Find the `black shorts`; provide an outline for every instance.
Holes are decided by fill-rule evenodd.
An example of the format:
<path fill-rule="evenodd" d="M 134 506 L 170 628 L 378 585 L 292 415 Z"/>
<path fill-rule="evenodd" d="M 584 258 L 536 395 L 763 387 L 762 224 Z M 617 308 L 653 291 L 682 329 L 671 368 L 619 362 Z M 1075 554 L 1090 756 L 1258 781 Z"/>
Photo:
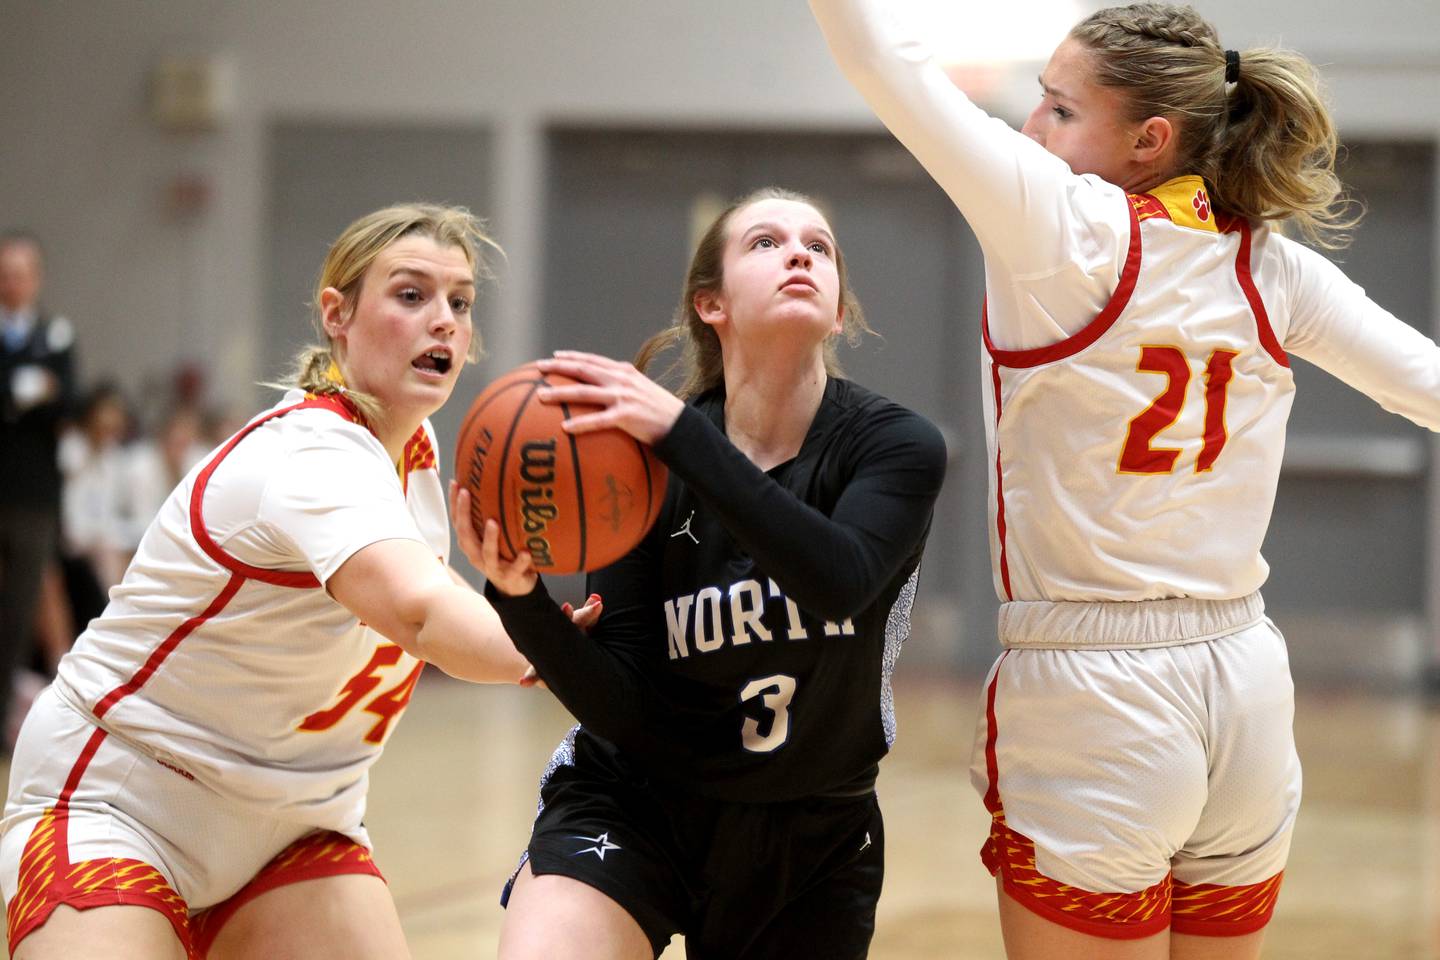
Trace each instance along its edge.
<path fill-rule="evenodd" d="M 684 934 L 689 960 L 766 960 L 770 958 L 824 957 L 828 960 L 860 960 L 868 954 L 883 877 L 883 828 L 875 793 L 857 797 L 812 798 L 776 803 L 742 803 L 714 800 L 648 782 L 583 733 L 576 739 L 575 764 L 559 767 L 541 788 L 542 808 L 535 823 L 527 854 L 532 873 L 565 875 L 600 890 L 624 908 L 643 927 L 658 957 L 674 934 Z"/>

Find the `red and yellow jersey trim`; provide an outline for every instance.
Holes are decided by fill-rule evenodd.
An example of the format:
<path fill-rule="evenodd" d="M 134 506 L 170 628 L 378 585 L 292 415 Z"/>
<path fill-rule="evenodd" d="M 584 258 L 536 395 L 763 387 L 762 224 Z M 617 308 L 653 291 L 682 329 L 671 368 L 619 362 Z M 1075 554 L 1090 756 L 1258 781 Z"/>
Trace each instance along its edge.
<path fill-rule="evenodd" d="M 1130 195 L 1130 203 L 1138 220 L 1142 221 L 1156 217 L 1166 219 L 1179 226 L 1216 233 L 1221 232 L 1214 207 L 1203 178 L 1193 175 L 1185 175 L 1166 182 L 1147 193 Z"/>
<path fill-rule="evenodd" d="M 402 483 L 402 490 L 408 490 L 408 476 L 411 472 L 437 468 L 437 461 L 434 448 L 423 424 L 406 442 L 400 459 L 396 464 L 397 475 Z M 351 422 L 364 427 L 374 433 L 374 428 L 365 418 L 360 410 L 347 395 L 342 392 L 322 395 L 307 393 L 303 406 L 328 408 Z M 338 375 L 338 369 L 332 366 L 332 380 Z"/>
<path fill-rule="evenodd" d="M 408 480 L 409 474 L 416 471 L 437 469 L 437 460 L 434 448 L 427 433 L 422 425 L 405 445 L 400 462 L 397 466 L 403 489 L 408 492 Z"/>

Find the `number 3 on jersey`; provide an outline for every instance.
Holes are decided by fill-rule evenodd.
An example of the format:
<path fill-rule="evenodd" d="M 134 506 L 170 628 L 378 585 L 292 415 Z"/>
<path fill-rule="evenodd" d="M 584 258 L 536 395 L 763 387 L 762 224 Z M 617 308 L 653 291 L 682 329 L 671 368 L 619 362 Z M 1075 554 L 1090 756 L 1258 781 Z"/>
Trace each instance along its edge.
<path fill-rule="evenodd" d="M 746 718 L 742 726 L 742 745 L 748 751 L 760 753 L 772 752 L 784 744 L 788 737 L 789 727 L 789 707 L 796 688 L 796 678 L 786 675 L 775 675 L 750 681 L 740 692 L 739 700 L 743 703 L 759 696 L 763 705 L 772 715 L 767 724 L 750 717 Z"/>
<path fill-rule="evenodd" d="M 1152 447 L 1154 438 L 1178 419 L 1185 403 L 1191 374 L 1190 362 L 1179 347 L 1147 345 L 1142 347 L 1136 371 L 1166 375 L 1168 384 L 1149 407 L 1131 420 L 1117 466 L 1121 474 L 1171 474 L 1182 451 L 1178 448 Z M 1204 395 L 1205 411 L 1203 445 L 1196 462 L 1196 472 L 1206 472 L 1212 468 L 1228 438 L 1225 422 L 1227 390 L 1233 375 L 1232 362 L 1239 354 L 1234 350 L 1216 349 L 1210 355 L 1204 371 Z"/>

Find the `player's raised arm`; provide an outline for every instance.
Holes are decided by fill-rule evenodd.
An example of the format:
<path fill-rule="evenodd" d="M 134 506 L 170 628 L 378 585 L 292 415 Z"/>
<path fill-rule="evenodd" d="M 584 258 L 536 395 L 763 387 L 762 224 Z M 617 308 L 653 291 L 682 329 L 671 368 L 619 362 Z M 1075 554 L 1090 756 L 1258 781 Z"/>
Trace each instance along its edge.
<path fill-rule="evenodd" d="M 826 619 L 843 620 L 869 604 L 921 542 L 928 528 L 929 510 L 944 478 L 946 450 L 939 432 L 923 418 L 896 405 L 875 408 L 872 417 L 856 423 L 846 440 L 858 459 L 851 481 L 828 514 L 797 498 L 740 450 L 695 407 L 688 407 L 631 365 L 590 354 L 562 351 L 542 366 L 580 381 L 580 385 L 551 389 L 545 402 L 596 404 L 603 409 L 570 422 L 573 430 L 620 428 L 653 447 L 662 460 L 722 518 L 731 537 L 803 608 Z"/>
<path fill-rule="evenodd" d="M 811 0 L 810 7 L 842 72 L 888 128 L 953 199 L 991 258 L 1000 260 L 1016 275 L 1054 271 L 1074 258 L 1066 233 L 1059 228 L 1084 217 L 1073 205 L 1092 203 L 1065 162 L 1010 126 L 980 109 L 954 84 L 925 41 L 885 0 Z M 1055 105 L 1041 102 L 1037 110 L 1054 109 Z M 1044 91 L 1036 87 L 1037 102 Z"/>
<path fill-rule="evenodd" d="M 1432 430 L 1440 430 L 1440 347 L 1422 332 L 1398 319 L 1368 297 L 1363 289 L 1318 253 L 1277 236 L 1262 265 L 1286 278 L 1293 309 L 1283 339 L 1284 349 L 1310 361 L 1376 401 L 1386 409 Z"/>

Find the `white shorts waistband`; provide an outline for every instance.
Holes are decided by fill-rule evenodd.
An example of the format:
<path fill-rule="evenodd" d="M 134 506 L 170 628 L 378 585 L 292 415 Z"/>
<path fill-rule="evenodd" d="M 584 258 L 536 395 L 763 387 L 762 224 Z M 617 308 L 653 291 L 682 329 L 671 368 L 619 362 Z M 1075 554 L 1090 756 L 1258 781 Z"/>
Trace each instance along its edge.
<path fill-rule="evenodd" d="M 1216 639 L 1254 625 L 1264 619 L 1264 603 L 1258 591 L 1242 598 L 1219 600 L 1184 598 L 1125 602 L 1014 601 L 1001 604 L 998 623 L 1000 643 L 1005 649 L 1134 649 L 1174 646 Z"/>

